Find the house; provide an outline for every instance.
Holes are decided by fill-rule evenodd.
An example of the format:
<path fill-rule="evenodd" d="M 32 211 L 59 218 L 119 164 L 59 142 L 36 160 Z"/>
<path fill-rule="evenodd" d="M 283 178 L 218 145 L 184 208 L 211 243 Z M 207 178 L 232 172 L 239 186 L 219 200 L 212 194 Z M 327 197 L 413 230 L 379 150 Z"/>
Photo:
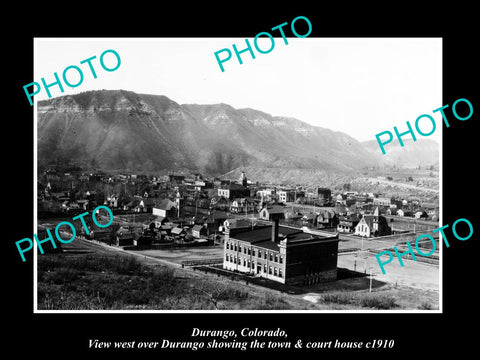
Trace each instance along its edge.
<path fill-rule="evenodd" d="M 148 213 L 153 212 L 153 208 L 155 205 L 155 201 L 152 199 L 148 197 L 144 197 L 140 199 L 139 198 L 137 205 L 132 209 L 136 212 L 146 212 Z"/>
<path fill-rule="evenodd" d="M 63 201 L 61 206 L 63 211 L 67 211 L 67 212 L 79 210 L 81 208 L 79 204 L 76 202 L 71 202 L 68 200 L 64 200 L 66 201 Z"/>
<path fill-rule="evenodd" d="M 311 227 L 315 227 L 317 226 L 317 222 L 318 214 L 314 212 L 309 212 L 311 213 L 305 214 L 303 215 L 301 219 L 302 219 L 302 225 L 304 226 Z"/>
<path fill-rule="evenodd" d="M 107 228 L 105 229 L 100 228 L 96 228 L 91 230 L 89 235 L 91 239 L 108 243 L 110 243 L 111 236 L 112 230 Z"/>
<path fill-rule="evenodd" d="M 338 222 L 338 218 L 334 211 L 332 210 L 321 210 L 318 215 L 317 220 L 317 226 L 324 228 L 329 228 L 336 227 Z"/>
<path fill-rule="evenodd" d="M 206 226 L 202 225 L 194 225 L 192 228 L 192 234 L 194 238 L 200 238 L 207 235 L 207 230 Z"/>
<path fill-rule="evenodd" d="M 225 185 L 221 185 L 217 190 L 218 196 L 227 199 L 231 200 L 235 198 L 247 197 L 250 196 L 250 189 L 247 188 L 242 185 L 234 183 L 232 183 Z"/>
<path fill-rule="evenodd" d="M 223 226 L 222 226 L 227 217 L 226 213 L 214 211 L 206 217 L 206 223 L 210 232 L 219 231 L 223 231 Z"/>
<path fill-rule="evenodd" d="M 278 190 L 276 194 L 277 194 L 277 198 L 279 203 L 295 202 L 295 190 L 288 189 L 290 190 Z"/>
<path fill-rule="evenodd" d="M 335 213 L 339 214 L 337 215 L 343 216 L 347 214 L 347 207 L 343 204 L 336 203 L 335 206 Z"/>
<path fill-rule="evenodd" d="M 283 206 L 277 205 L 273 205 L 271 206 L 266 206 L 262 208 L 259 212 L 259 218 L 263 220 L 273 221 L 275 219 L 284 219 L 285 217 L 284 210 Z"/>
<path fill-rule="evenodd" d="M 176 203 L 167 198 L 167 199 L 162 200 L 160 203 L 156 204 L 152 207 L 152 214 L 157 216 L 166 217 L 176 217 L 177 213 L 177 207 Z"/>
<path fill-rule="evenodd" d="M 89 210 L 89 200 L 85 199 L 81 199 L 76 201 L 80 208 L 84 210 Z"/>
<path fill-rule="evenodd" d="M 379 215 L 379 211 L 378 206 L 373 215 L 364 215 L 355 227 L 355 235 L 363 236 L 364 237 L 381 236 L 390 235 L 392 231 L 388 224 L 387 219 L 383 216 Z"/>
<path fill-rule="evenodd" d="M 330 203 L 332 199 L 331 190 L 327 188 L 324 188 L 320 187 L 317 189 L 318 199 L 324 203 Z"/>
<path fill-rule="evenodd" d="M 337 274 L 338 234 L 321 233 L 284 226 L 279 226 L 278 219 L 269 224 L 261 224 L 252 228 L 227 229 L 225 235 L 223 269 L 239 272 L 265 278 L 269 280 L 291 285 L 308 285 L 320 282 L 336 280 Z"/>
<path fill-rule="evenodd" d="M 337 226 L 337 230 L 338 232 L 347 233 L 352 233 L 355 231 L 355 227 L 356 227 L 360 220 L 358 216 L 355 213 L 354 215 L 344 216 L 340 216 L 339 218 L 339 222 Z"/>
<path fill-rule="evenodd" d="M 155 227 L 160 228 L 161 226 L 166 224 L 169 220 L 167 217 L 161 216 L 157 216 L 157 217 L 154 222 L 155 226 Z"/>
<path fill-rule="evenodd" d="M 373 205 L 376 206 L 380 206 L 378 205 L 385 206 L 390 206 L 391 204 L 391 200 L 390 198 L 378 197 L 373 199 Z"/>
<path fill-rule="evenodd" d="M 386 210 L 386 215 L 397 215 L 397 212 L 401 209 L 399 209 L 392 207 Z"/>
<path fill-rule="evenodd" d="M 246 198 L 236 198 L 231 202 L 230 207 L 230 212 L 235 213 L 240 213 L 244 214 L 253 213 L 255 210 L 256 204 L 254 200 L 253 199 L 249 197 L 244 197 Z"/>
<path fill-rule="evenodd" d="M 119 229 L 116 234 L 115 239 L 115 245 L 118 246 L 127 246 L 134 245 L 134 241 L 136 237 L 134 233 L 130 231 L 123 229 L 124 230 Z"/>
<path fill-rule="evenodd" d="M 417 211 L 414 215 L 415 218 L 417 219 L 424 218 L 424 219 L 428 218 L 428 215 L 426 211 Z"/>
<path fill-rule="evenodd" d="M 154 238 L 151 236 L 142 235 L 133 239 L 133 246 L 148 246 L 152 245 Z"/>
<path fill-rule="evenodd" d="M 398 209 L 397 208 L 396 213 L 395 215 L 399 216 L 403 216 L 401 217 L 405 216 L 404 210 L 402 209 Z"/>
<path fill-rule="evenodd" d="M 262 198 L 266 200 L 271 200 L 273 196 L 274 191 L 272 190 L 274 189 L 262 189 L 257 191 L 256 190 L 256 194 L 257 198 Z"/>
<path fill-rule="evenodd" d="M 65 192 L 51 192 L 51 197 L 56 200 L 61 201 L 69 200 L 69 198 Z"/>
<path fill-rule="evenodd" d="M 171 229 L 170 234 L 176 238 L 183 237 L 185 237 L 186 233 L 184 228 L 180 227 L 176 227 Z"/>
<path fill-rule="evenodd" d="M 226 211 L 229 209 L 229 201 L 226 197 L 213 196 L 210 202 L 210 207 L 214 208 L 219 210 Z"/>

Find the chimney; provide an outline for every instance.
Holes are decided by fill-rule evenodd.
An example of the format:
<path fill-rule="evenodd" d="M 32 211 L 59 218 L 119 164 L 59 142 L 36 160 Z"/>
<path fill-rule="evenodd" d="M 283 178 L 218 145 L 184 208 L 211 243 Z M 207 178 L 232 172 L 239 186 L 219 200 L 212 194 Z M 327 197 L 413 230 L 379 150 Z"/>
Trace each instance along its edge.
<path fill-rule="evenodd" d="M 279 220 L 278 218 L 274 218 L 273 220 L 272 227 L 271 241 L 273 242 L 277 242 L 278 238 L 279 228 Z"/>

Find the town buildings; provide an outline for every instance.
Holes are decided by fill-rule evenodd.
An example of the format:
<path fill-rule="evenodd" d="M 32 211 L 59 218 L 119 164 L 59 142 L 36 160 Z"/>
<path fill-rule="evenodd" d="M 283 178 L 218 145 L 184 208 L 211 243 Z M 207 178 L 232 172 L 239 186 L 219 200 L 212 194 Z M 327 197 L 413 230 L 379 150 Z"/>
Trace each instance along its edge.
<path fill-rule="evenodd" d="M 313 232 L 296 228 L 279 225 L 279 220 L 275 219 L 274 221 L 253 226 L 226 229 L 225 234 L 223 268 L 228 270 L 241 272 L 286 284 L 299 285 L 308 285 L 320 282 L 335 280 L 337 275 L 338 234 Z"/>
<path fill-rule="evenodd" d="M 339 222 L 337 226 L 337 230 L 338 232 L 347 233 L 354 233 L 356 227 L 360 220 L 359 216 L 355 214 L 354 215 L 340 216 L 339 218 Z"/>
<path fill-rule="evenodd" d="M 390 235 L 392 231 L 388 224 L 387 219 L 383 216 L 379 215 L 379 208 L 377 207 L 373 215 L 363 215 L 359 222 L 355 227 L 355 230 L 354 234 L 364 237 L 383 236 Z"/>

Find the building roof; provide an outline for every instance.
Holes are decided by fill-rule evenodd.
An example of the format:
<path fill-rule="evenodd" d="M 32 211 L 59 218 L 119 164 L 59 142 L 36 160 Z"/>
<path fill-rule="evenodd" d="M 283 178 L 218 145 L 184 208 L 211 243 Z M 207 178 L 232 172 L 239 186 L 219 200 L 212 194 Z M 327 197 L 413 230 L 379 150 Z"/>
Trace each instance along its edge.
<path fill-rule="evenodd" d="M 369 227 L 372 228 L 373 224 L 373 221 L 375 216 L 373 215 L 364 215 L 363 218 Z"/>
<path fill-rule="evenodd" d="M 318 216 L 318 214 L 314 212 L 311 212 L 307 214 L 304 214 L 302 218 L 305 218 L 307 220 L 313 220 L 317 218 Z"/>
<path fill-rule="evenodd" d="M 266 208 L 269 214 L 277 214 L 284 213 L 284 207 L 280 205 L 273 205 L 271 206 L 267 206 L 267 208 Z"/>
<path fill-rule="evenodd" d="M 155 208 L 161 209 L 164 210 L 171 210 L 172 207 L 175 207 L 175 203 L 171 201 L 171 200 L 167 198 L 167 199 L 162 200 L 161 202 L 156 205 L 155 204 Z"/>
<path fill-rule="evenodd" d="M 283 226 L 279 226 L 279 241 L 275 242 L 271 241 L 272 226 L 265 226 L 261 227 L 255 228 L 253 230 L 249 229 L 229 236 L 232 239 L 247 242 L 257 247 L 273 250 L 278 250 L 280 241 L 286 236 L 289 243 L 293 241 L 308 240 L 313 238 L 322 239 L 322 235 L 313 234 L 305 232 L 303 230 L 295 228 Z"/>
<path fill-rule="evenodd" d="M 192 228 L 193 231 L 202 231 L 200 230 L 204 227 L 201 225 L 194 225 Z"/>
<path fill-rule="evenodd" d="M 179 235 L 183 232 L 184 232 L 184 229 L 179 227 L 176 227 L 172 229 L 171 232 L 172 234 Z"/>
<path fill-rule="evenodd" d="M 129 239 L 133 239 L 135 238 L 135 234 L 133 233 L 118 233 L 117 236 L 118 239 L 124 240 Z"/>
<path fill-rule="evenodd" d="M 339 219 L 340 221 L 349 222 L 355 223 L 360 221 L 360 218 L 355 214 L 347 216 L 340 216 Z"/>
<path fill-rule="evenodd" d="M 246 189 L 243 185 L 235 183 L 230 183 L 221 186 L 220 189 L 237 190 L 244 190 Z"/>
<path fill-rule="evenodd" d="M 251 228 L 246 228 L 246 230 L 235 234 L 231 234 L 230 237 L 238 240 L 254 243 L 267 240 L 270 241 L 271 239 L 271 226 L 263 226 L 261 227 L 257 227 L 252 230 Z M 290 236 L 297 233 L 302 233 L 301 229 L 290 228 L 290 227 L 279 226 L 279 234 L 289 235 Z"/>

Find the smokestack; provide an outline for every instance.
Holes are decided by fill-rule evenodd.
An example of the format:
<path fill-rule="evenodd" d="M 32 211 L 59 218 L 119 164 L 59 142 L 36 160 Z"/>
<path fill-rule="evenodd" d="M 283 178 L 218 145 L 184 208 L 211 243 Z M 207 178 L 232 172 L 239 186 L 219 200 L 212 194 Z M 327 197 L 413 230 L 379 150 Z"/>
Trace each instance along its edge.
<path fill-rule="evenodd" d="M 271 241 L 273 242 L 277 242 L 278 238 L 279 228 L 279 220 L 278 218 L 274 218 L 273 221 L 272 228 Z"/>

